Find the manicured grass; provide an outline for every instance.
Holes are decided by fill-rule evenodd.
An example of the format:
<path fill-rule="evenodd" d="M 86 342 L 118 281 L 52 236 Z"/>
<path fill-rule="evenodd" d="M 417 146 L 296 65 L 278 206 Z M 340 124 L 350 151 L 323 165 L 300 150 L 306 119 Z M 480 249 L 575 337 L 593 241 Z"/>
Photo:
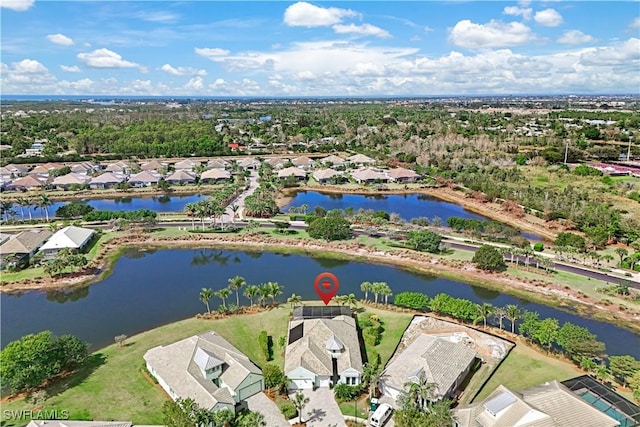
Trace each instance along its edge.
<path fill-rule="evenodd" d="M 501 384 L 515 391 L 546 382 L 554 380 L 562 381 L 584 373 L 568 362 L 548 356 L 526 345 L 518 343 L 509 354 L 480 391 L 473 401 L 479 401 L 485 398 Z"/>
<path fill-rule="evenodd" d="M 372 314 L 376 314 L 383 323 L 384 331 L 382 335 L 381 342 L 376 346 L 366 346 L 367 358 L 371 360 L 375 352 L 380 355 L 382 366 L 384 366 L 393 354 L 403 334 L 413 317 L 413 315 L 408 313 L 389 311 L 368 306 L 364 306 L 364 312 L 360 315 Z"/>
<path fill-rule="evenodd" d="M 289 307 L 282 306 L 271 310 L 251 315 L 238 315 L 215 320 L 206 320 L 193 318 L 160 327 L 129 338 L 126 347 L 119 349 L 114 344 L 95 353 L 94 360 L 104 359 L 104 363 L 95 362 L 93 367 L 82 369 L 64 381 L 72 387 L 62 387 L 58 384 L 48 388 L 50 397 L 39 405 L 45 409 L 68 410 L 72 419 L 81 419 L 130 420 L 137 424 L 162 424 L 161 409 L 163 403 L 167 398 L 161 389 L 146 379 L 141 372 L 144 363 L 143 356 L 147 350 L 158 345 L 166 345 L 205 331 L 214 330 L 243 352 L 253 361 L 261 367 L 266 362 L 257 343 L 257 337 L 261 330 L 266 330 L 274 339 L 274 363 L 282 368 L 283 359 L 277 346 L 278 338 L 286 333 L 289 311 Z M 35 405 L 20 399 L 2 404 L 3 410 L 32 410 Z M 25 424 L 8 422 L 7 426 Z"/>
<path fill-rule="evenodd" d="M 368 412 L 367 395 L 363 394 L 357 402 L 357 404 L 353 401 L 338 402 L 338 405 L 343 415 L 357 416 L 359 418 L 367 420 L 368 416 Z M 355 412 L 357 408 L 357 413 Z"/>

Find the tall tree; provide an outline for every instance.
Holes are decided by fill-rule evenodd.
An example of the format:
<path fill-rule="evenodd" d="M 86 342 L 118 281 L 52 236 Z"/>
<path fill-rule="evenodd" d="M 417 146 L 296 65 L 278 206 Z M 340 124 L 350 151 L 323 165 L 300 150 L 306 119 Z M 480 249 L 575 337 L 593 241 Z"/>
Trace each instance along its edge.
<path fill-rule="evenodd" d="M 250 305 L 253 306 L 253 298 L 260 294 L 260 288 L 256 285 L 248 285 L 245 289 L 243 295 L 249 299 L 250 299 Z"/>
<path fill-rule="evenodd" d="M 292 309 L 298 304 L 302 301 L 302 298 L 294 293 L 287 299 L 287 303 L 290 303 Z"/>
<path fill-rule="evenodd" d="M 228 298 L 232 291 L 228 288 L 223 288 L 219 290 L 214 292 L 214 295 L 220 297 L 222 301 L 222 305 L 225 310 L 226 310 L 226 298 Z"/>
<path fill-rule="evenodd" d="M 366 282 L 362 282 L 360 287 L 362 292 L 364 292 L 364 296 L 365 302 L 368 301 L 368 292 L 372 290 L 372 286 L 371 282 L 365 281 Z"/>
<path fill-rule="evenodd" d="M 215 295 L 214 291 L 210 288 L 203 288 L 200 292 L 199 297 L 200 301 L 204 303 L 206 307 L 207 311 L 207 313 L 211 313 L 209 302 Z"/>
<path fill-rule="evenodd" d="M 405 388 L 411 400 L 414 400 L 417 404 L 419 408 L 423 410 L 427 408 L 428 403 L 433 399 L 432 393 L 436 388 L 438 386 L 434 383 L 430 382 L 424 370 L 421 370 L 416 380 L 405 383 Z"/>
<path fill-rule="evenodd" d="M 293 399 L 292 398 L 292 402 L 295 407 L 299 417 L 299 423 L 302 423 L 302 412 L 306 405 L 309 403 L 310 399 L 307 397 L 301 392 L 296 392 Z"/>
<path fill-rule="evenodd" d="M 236 295 L 236 306 L 240 308 L 239 299 L 239 292 L 242 287 L 246 286 L 246 281 L 244 277 L 240 276 L 236 276 L 232 278 L 228 279 L 229 287 L 231 290 L 235 291 Z"/>
<path fill-rule="evenodd" d="M 483 320 L 483 326 L 486 330 L 487 324 L 487 320 L 494 312 L 495 308 L 493 305 L 486 303 L 482 303 L 484 304 L 478 305 L 478 313 L 477 311 L 478 318 Z"/>
<path fill-rule="evenodd" d="M 511 324 L 511 332 L 515 334 L 515 328 L 516 322 L 521 316 L 521 310 L 518 306 L 513 304 L 508 304 L 505 308 L 506 317 L 510 320 Z"/>
<path fill-rule="evenodd" d="M 549 353 L 553 344 L 556 340 L 558 335 L 559 325 L 558 320 L 554 318 L 546 318 L 539 322 L 537 329 L 534 334 L 533 337 L 541 346 L 546 347 Z"/>

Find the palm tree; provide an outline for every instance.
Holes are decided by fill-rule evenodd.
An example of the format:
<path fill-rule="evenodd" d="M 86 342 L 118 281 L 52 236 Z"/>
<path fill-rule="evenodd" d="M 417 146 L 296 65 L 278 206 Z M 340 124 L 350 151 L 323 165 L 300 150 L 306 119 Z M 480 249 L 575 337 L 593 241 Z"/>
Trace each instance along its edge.
<path fill-rule="evenodd" d="M 1 220 L 3 215 L 8 221 L 9 217 L 9 212 L 11 211 L 13 206 L 13 202 L 4 200 L 0 202 L 0 218 Z"/>
<path fill-rule="evenodd" d="M 302 300 L 301 296 L 299 296 L 294 293 L 287 299 L 287 302 L 291 304 L 291 306 L 292 310 L 295 306 L 295 305 L 299 304 Z"/>
<path fill-rule="evenodd" d="M 223 288 L 213 294 L 221 298 L 223 307 L 226 311 L 226 298 L 231 294 L 231 290 L 228 288 Z"/>
<path fill-rule="evenodd" d="M 428 378 L 424 370 L 421 370 L 416 380 L 405 383 L 405 387 L 408 388 L 408 394 L 411 400 L 417 403 L 420 409 L 425 410 L 432 394 L 432 391 L 437 388 L 436 384 L 428 381 Z"/>
<path fill-rule="evenodd" d="M 300 209 L 303 215 L 307 215 L 306 214 L 307 209 L 308 211 L 309 205 L 305 203 L 300 206 Z"/>
<path fill-rule="evenodd" d="M 293 399 L 292 398 L 292 402 L 295 407 L 299 417 L 299 422 L 301 425 L 302 421 L 302 412 L 304 408 L 309 402 L 310 399 L 300 392 L 296 392 Z"/>
<path fill-rule="evenodd" d="M 348 305 L 353 308 L 357 306 L 357 299 L 353 293 L 351 293 L 349 294 L 344 296 L 345 298 L 345 304 Z"/>
<path fill-rule="evenodd" d="M 184 210 L 189 217 L 191 218 L 192 222 L 192 229 L 196 228 L 195 227 L 195 216 L 196 216 L 198 212 L 198 208 L 196 204 L 197 203 L 187 203 L 185 206 Z"/>
<path fill-rule="evenodd" d="M 16 204 L 20 207 L 21 219 L 24 220 L 24 207 L 29 207 L 30 203 L 30 201 L 26 198 L 19 198 L 16 200 Z"/>
<path fill-rule="evenodd" d="M 241 276 L 236 276 L 234 277 L 229 279 L 228 281 L 229 285 L 229 289 L 233 290 L 236 294 L 236 303 L 237 307 L 240 307 L 239 300 L 239 290 L 247 284 L 245 279 Z"/>
<path fill-rule="evenodd" d="M 346 295 L 338 295 L 333 298 L 333 299 L 336 303 L 342 306 L 346 303 L 345 298 L 346 300 Z"/>
<path fill-rule="evenodd" d="M 493 305 L 486 303 L 482 303 L 484 304 L 478 306 L 478 314 L 479 318 L 482 318 L 484 327 L 486 330 L 487 324 L 487 318 L 491 316 L 493 313 L 495 308 Z"/>
<path fill-rule="evenodd" d="M 276 304 L 275 300 L 277 297 L 283 293 L 284 286 L 280 285 L 276 282 L 268 282 L 267 285 L 269 289 L 269 294 L 268 296 L 272 298 L 272 304 L 274 305 Z"/>
<path fill-rule="evenodd" d="M 507 316 L 506 309 L 507 308 L 501 307 L 496 307 L 493 313 L 494 317 L 498 318 L 499 322 L 499 329 L 502 330 L 503 328 L 503 319 Z"/>
<path fill-rule="evenodd" d="M 615 251 L 620 259 L 619 267 L 622 263 L 624 259 L 628 254 L 628 250 L 624 248 L 620 247 L 619 247 L 615 249 Z"/>
<path fill-rule="evenodd" d="M 248 286 L 247 286 L 243 294 L 243 295 L 249 299 L 250 299 L 250 303 L 252 307 L 253 305 L 253 298 L 259 294 L 260 293 L 260 289 L 258 286 L 254 285 L 250 285 Z"/>
<path fill-rule="evenodd" d="M 240 414 L 236 421 L 236 425 L 239 427 L 264 427 L 267 425 L 265 421 L 264 417 L 265 416 L 258 412 L 251 411 Z"/>
<path fill-rule="evenodd" d="M 48 209 L 53 203 L 50 199 L 48 195 L 42 193 L 39 197 L 38 206 L 43 209 L 45 213 L 46 221 L 49 222 L 49 214 Z"/>
<path fill-rule="evenodd" d="M 505 317 L 509 319 L 511 323 L 511 332 L 515 334 L 515 327 L 516 321 L 520 318 L 522 314 L 520 309 L 517 305 L 511 304 L 510 304 L 505 307 Z"/>
<path fill-rule="evenodd" d="M 371 289 L 374 294 L 374 303 L 378 304 L 378 297 L 384 290 L 384 286 L 387 286 L 386 282 L 373 282 L 371 285 Z"/>
<path fill-rule="evenodd" d="M 366 362 L 363 367 L 362 379 L 368 386 L 369 398 L 373 397 L 375 392 L 377 385 L 382 369 L 379 363 L 374 363 Z"/>
<path fill-rule="evenodd" d="M 270 287 L 268 283 L 264 283 L 260 285 L 259 286 L 259 293 L 260 305 L 263 306 L 264 304 L 265 299 L 271 295 L 271 291 Z"/>
<path fill-rule="evenodd" d="M 205 304 L 207 309 L 207 313 L 211 313 L 210 307 L 209 304 L 210 299 L 215 295 L 212 289 L 210 288 L 202 288 L 199 295 L 200 301 L 204 303 Z"/>
<path fill-rule="evenodd" d="M 207 216 L 208 211 L 207 210 L 207 204 L 202 201 L 200 201 L 196 203 L 196 213 L 195 215 L 200 219 L 202 227 L 202 231 L 206 230 L 205 229 L 205 224 L 204 220 Z"/>
<path fill-rule="evenodd" d="M 365 301 L 368 301 L 368 292 L 372 290 L 372 286 L 371 282 L 366 281 L 360 284 L 361 291 L 363 291 L 365 295 L 364 297 Z"/>
<path fill-rule="evenodd" d="M 232 223 L 234 227 L 235 225 L 235 220 L 236 220 L 238 216 L 238 212 L 240 208 L 240 206 L 236 204 L 233 204 L 230 208 L 232 212 Z"/>
<path fill-rule="evenodd" d="M 434 402 L 428 405 L 428 410 L 433 427 L 450 427 L 453 425 L 455 425 L 451 410 L 451 400 L 447 399 L 443 399 L 436 402 Z"/>
<path fill-rule="evenodd" d="M 390 287 L 384 282 L 381 283 L 383 284 L 380 288 L 380 294 L 384 296 L 385 304 L 386 305 L 388 305 L 388 297 L 393 295 L 393 293 Z"/>

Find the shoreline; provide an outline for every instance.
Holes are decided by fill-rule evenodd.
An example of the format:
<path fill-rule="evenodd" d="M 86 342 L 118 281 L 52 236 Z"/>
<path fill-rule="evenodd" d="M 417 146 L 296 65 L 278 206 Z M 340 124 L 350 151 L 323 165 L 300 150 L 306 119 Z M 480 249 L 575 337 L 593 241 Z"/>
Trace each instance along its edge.
<path fill-rule="evenodd" d="M 403 249 L 380 251 L 356 242 L 329 242 L 282 239 L 266 235 L 255 235 L 209 236 L 195 234 L 186 238 L 149 238 L 142 236 L 115 237 L 107 242 L 85 271 L 63 275 L 56 278 L 29 279 L 0 285 L 0 292 L 10 294 L 32 291 L 63 290 L 73 290 L 91 285 L 108 277 L 113 270 L 115 263 L 127 249 L 186 249 L 215 247 L 223 249 L 252 250 L 279 253 L 292 253 L 310 256 L 317 256 L 393 266 L 409 271 L 436 276 L 500 292 L 597 320 L 608 322 L 640 334 L 640 314 L 607 306 L 579 293 L 541 280 L 523 280 L 512 277 L 505 273 L 487 273 L 476 269 L 472 264 L 463 261 L 442 259 L 423 253 Z"/>
<path fill-rule="evenodd" d="M 399 189 L 379 190 L 360 188 L 350 189 L 331 186 L 314 187 L 306 186 L 282 189 L 276 201 L 279 208 L 286 206 L 293 200 L 295 193 L 305 191 L 327 194 L 383 195 L 423 194 L 445 202 L 453 203 L 460 206 L 464 209 L 491 219 L 511 226 L 523 231 L 539 235 L 543 240 L 554 241 L 558 232 L 565 231 L 561 229 L 554 231 L 548 227 L 544 221 L 530 214 L 526 214 L 521 218 L 516 218 L 502 211 L 499 204 L 487 202 L 482 203 L 469 198 L 463 194 L 445 187 L 439 187 L 407 189 Z"/>

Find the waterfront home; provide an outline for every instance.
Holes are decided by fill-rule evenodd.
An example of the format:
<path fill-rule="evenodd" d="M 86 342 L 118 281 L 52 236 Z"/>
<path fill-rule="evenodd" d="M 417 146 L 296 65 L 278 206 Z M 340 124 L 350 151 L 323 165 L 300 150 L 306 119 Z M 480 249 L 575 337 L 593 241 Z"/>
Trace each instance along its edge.
<path fill-rule="evenodd" d="M 88 247 L 95 233 L 95 231 L 91 229 L 73 226 L 67 226 L 55 232 L 47 242 L 40 247 L 39 253 L 41 253 L 45 259 L 54 259 L 63 249 L 68 249 L 75 253 L 80 253 L 85 251 Z"/>
<path fill-rule="evenodd" d="M 148 370 L 173 400 L 191 398 L 201 408 L 214 411 L 227 408 L 235 412 L 236 406 L 241 404 L 248 398 L 264 390 L 264 379 L 261 371 L 251 360 L 214 331 L 204 333 L 187 338 L 169 345 L 154 347 L 143 355 Z"/>
<path fill-rule="evenodd" d="M 477 403 L 459 406 L 453 410 L 456 427 L 534 426 L 547 427 L 617 427 L 623 425 L 617 420 L 602 412 L 565 386 L 557 381 L 553 381 L 531 387 L 517 393 L 500 384 L 488 397 Z M 616 413 L 615 408 L 605 400 L 599 404 L 604 406 L 610 414 Z M 633 423 L 623 424 L 627 426 L 637 425 L 631 420 Z"/>
<path fill-rule="evenodd" d="M 139 173 L 134 175 L 129 178 L 129 182 L 130 186 L 135 187 L 148 187 L 153 185 L 157 185 L 160 180 L 162 179 L 162 175 L 156 172 L 152 171 L 143 171 Z"/>
<path fill-rule="evenodd" d="M 108 164 L 104 170 L 107 172 L 111 172 L 116 174 L 125 175 L 129 175 L 133 168 L 130 164 L 124 161 L 119 161 L 117 162 Z"/>
<path fill-rule="evenodd" d="M 371 165 L 376 162 L 375 161 L 375 160 L 365 155 L 361 154 L 357 154 L 347 158 L 346 160 L 348 163 L 360 166 L 364 166 Z"/>
<path fill-rule="evenodd" d="M 389 182 L 389 179 L 386 174 L 379 170 L 374 169 L 370 168 L 365 168 L 363 169 L 358 169 L 351 172 L 351 176 L 357 183 L 362 184 Z"/>
<path fill-rule="evenodd" d="M 141 164 L 140 169 L 143 171 L 153 171 L 158 172 L 159 170 L 166 169 L 167 166 L 166 163 L 161 163 L 156 160 L 151 160 L 153 161 L 146 162 Z"/>
<path fill-rule="evenodd" d="M 37 175 L 28 175 L 23 177 L 16 179 L 6 186 L 7 190 L 18 191 L 25 191 L 41 189 L 47 184 L 49 178 L 40 177 Z"/>
<path fill-rule="evenodd" d="M 274 169 L 278 170 L 283 168 L 284 166 L 288 161 L 288 159 L 278 158 L 279 157 L 275 157 L 271 158 L 268 158 L 263 161 L 268 164 Z"/>
<path fill-rule="evenodd" d="M 211 169 L 202 173 L 200 178 L 200 182 L 204 184 L 211 183 L 216 183 L 220 181 L 225 181 L 231 179 L 231 175 L 229 171 L 221 169 Z"/>
<path fill-rule="evenodd" d="M 250 169 L 255 170 L 259 169 L 259 168 L 261 164 L 257 159 L 251 157 L 247 157 L 237 161 L 237 165 L 243 169 L 248 170 Z"/>
<path fill-rule="evenodd" d="M 28 261 L 38 250 L 52 235 L 51 231 L 43 229 L 34 229 L 21 232 L 12 236 L 0 246 L 0 262 L 2 269 L 18 265 Z"/>
<path fill-rule="evenodd" d="M 196 177 L 195 173 L 184 170 L 177 170 L 166 179 L 167 182 L 174 185 L 179 185 L 194 184 L 196 181 Z"/>
<path fill-rule="evenodd" d="M 284 370 L 285 374 L 290 380 L 289 388 L 292 390 L 334 386 L 339 383 L 351 385 L 360 385 L 363 367 L 355 320 L 352 316 L 349 307 L 322 307 L 304 306 L 296 309 L 288 328 Z M 336 308 L 340 314 L 334 316 Z M 328 314 L 322 314 L 326 310 Z"/>
<path fill-rule="evenodd" d="M 320 159 L 319 162 L 320 163 L 326 166 L 335 167 L 343 166 L 349 163 L 344 159 L 336 155 L 330 155 L 328 156 Z"/>
<path fill-rule="evenodd" d="M 176 171 L 181 170 L 189 171 L 193 171 L 194 168 L 200 164 L 198 163 L 197 163 L 190 159 L 185 159 L 174 164 L 174 168 Z"/>
<path fill-rule="evenodd" d="M 99 170 L 99 166 L 95 164 L 88 162 L 80 162 L 82 163 L 77 163 L 71 166 L 71 172 L 72 172 L 83 175 L 90 175 Z"/>
<path fill-rule="evenodd" d="M 312 174 L 313 178 L 318 182 L 322 184 L 329 182 L 333 177 L 338 176 L 342 176 L 342 174 L 332 169 L 317 169 L 319 170 L 315 170 Z"/>
<path fill-rule="evenodd" d="M 61 167 L 61 165 L 53 163 L 44 163 L 46 164 L 41 164 L 36 166 L 27 173 L 30 175 L 36 175 L 44 177 L 48 177 L 50 172 L 56 169 L 62 168 Z"/>
<path fill-rule="evenodd" d="M 112 188 L 116 187 L 119 183 L 124 182 L 125 178 L 121 175 L 117 175 L 111 172 L 106 172 L 102 174 L 92 178 L 89 183 L 89 187 L 92 189 L 105 189 Z"/>
<path fill-rule="evenodd" d="M 206 165 L 207 169 L 225 169 L 229 166 L 229 162 L 223 159 L 217 158 L 215 159 L 210 159 L 207 163 Z"/>
<path fill-rule="evenodd" d="M 457 341 L 453 335 L 422 334 L 418 336 L 406 347 L 389 363 L 387 365 L 381 375 L 378 386 L 383 394 L 395 400 L 405 388 L 405 384 L 409 382 L 419 382 L 422 376 L 429 383 L 435 384 L 427 400 L 434 402 L 442 399 L 454 397 L 456 391 L 468 375 L 476 359 L 477 351 L 471 348 L 462 341 Z"/>
<path fill-rule="evenodd" d="M 53 186 L 58 189 L 67 190 L 73 186 L 81 187 L 88 183 L 92 179 L 86 175 L 71 172 L 71 173 L 54 178 L 52 185 Z"/>
<path fill-rule="evenodd" d="M 289 167 L 278 171 L 278 178 L 283 179 L 285 179 L 291 176 L 298 180 L 305 180 L 306 178 L 307 172 L 304 170 L 297 167 Z"/>
<path fill-rule="evenodd" d="M 392 182 L 404 183 L 417 182 L 422 177 L 414 171 L 406 168 L 398 167 L 399 168 L 394 168 L 387 171 L 387 175 Z"/>

